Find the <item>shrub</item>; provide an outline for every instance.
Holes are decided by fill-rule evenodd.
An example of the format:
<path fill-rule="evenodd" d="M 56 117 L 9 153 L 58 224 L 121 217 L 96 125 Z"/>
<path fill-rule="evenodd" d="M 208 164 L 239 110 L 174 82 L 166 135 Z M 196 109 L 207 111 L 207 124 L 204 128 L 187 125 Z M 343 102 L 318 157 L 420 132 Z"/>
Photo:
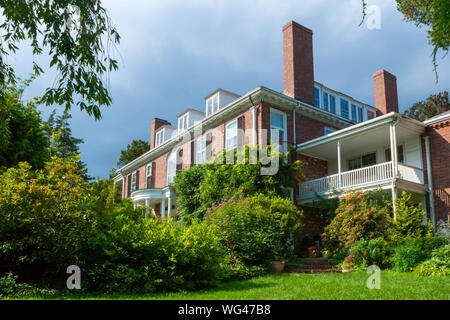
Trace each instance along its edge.
<path fill-rule="evenodd" d="M 224 258 L 225 252 L 214 232 L 214 226 L 195 222 L 190 227 L 178 226 L 171 222 L 163 222 L 158 219 L 131 218 L 126 215 L 118 215 L 113 221 L 110 229 L 92 240 L 92 245 L 99 253 L 95 261 L 87 268 L 88 272 L 86 282 L 89 291 L 118 292 L 147 292 L 184 289 L 190 290 L 214 286 L 223 276 L 222 268 L 225 262 Z"/>
<path fill-rule="evenodd" d="M 389 255 L 386 249 L 386 242 L 380 238 L 368 240 L 364 239 L 358 241 L 353 244 L 350 250 L 354 257 L 353 261 L 355 265 L 360 268 L 366 269 L 369 265 L 376 265 L 382 268 L 389 267 Z"/>
<path fill-rule="evenodd" d="M 340 205 L 336 210 L 336 216 L 326 228 L 322 236 L 326 248 L 335 253 L 346 253 L 354 243 L 362 239 L 374 239 L 383 236 L 386 224 L 386 218 L 385 209 L 373 206 L 364 192 L 357 191 L 346 193 L 341 199 Z"/>
<path fill-rule="evenodd" d="M 420 264 L 414 269 L 414 273 L 419 276 L 450 276 L 450 245 L 448 244 L 432 251 L 431 258 Z"/>
<path fill-rule="evenodd" d="M 446 222 L 442 220 L 440 220 L 437 225 L 436 230 L 435 236 L 438 237 L 445 238 L 450 244 L 450 226 L 449 222 Z"/>
<path fill-rule="evenodd" d="M 393 254 L 392 259 L 392 264 L 395 270 L 403 272 L 411 271 L 411 269 L 415 267 L 420 263 L 430 258 L 433 250 L 447 244 L 447 240 L 442 238 L 431 237 L 427 238 L 413 239 L 401 241 L 396 243 Z"/>
<path fill-rule="evenodd" d="M 424 224 L 423 221 L 426 216 L 426 212 L 422 209 L 421 204 L 414 204 L 411 200 L 412 195 L 405 192 L 403 192 L 396 202 L 396 217 L 395 221 L 392 216 L 388 216 L 387 239 L 392 240 L 418 239 L 427 236 L 432 236 L 432 224 L 428 222 L 428 224 Z"/>
<path fill-rule="evenodd" d="M 287 255 L 292 251 L 293 233 L 300 231 L 302 227 L 301 221 L 303 216 L 296 206 L 290 200 L 279 197 L 270 197 L 259 194 L 247 198 L 241 197 L 237 199 L 233 198 L 223 202 L 218 207 L 214 207 L 208 211 L 205 217 L 208 222 L 217 226 L 217 232 L 222 244 L 227 247 L 228 253 L 240 261 L 247 265 L 262 265 L 274 260 L 277 257 Z"/>
<path fill-rule="evenodd" d="M 47 295 L 54 294 L 55 291 L 37 288 L 29 284 L 23 283 L 17 283 L 18 277 L 19 276 L 15 276 L 10 272 L 0 278 L 0 298 L 7 298 L 22 297 L 40 295 Z"/>

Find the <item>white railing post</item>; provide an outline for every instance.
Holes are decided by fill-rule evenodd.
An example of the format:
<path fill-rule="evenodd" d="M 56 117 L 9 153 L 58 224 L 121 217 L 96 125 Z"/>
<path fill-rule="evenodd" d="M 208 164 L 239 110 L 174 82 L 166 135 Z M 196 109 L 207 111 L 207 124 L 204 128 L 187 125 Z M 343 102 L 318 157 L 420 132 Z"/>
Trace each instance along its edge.
<path fill-rule="evenodd" d="M 337 146 L 338 164 L 338 188 L 342 188 L 342 176 L 341 159 L 341 155 L 340 140 L 338 140 L 337 142 Z"/>

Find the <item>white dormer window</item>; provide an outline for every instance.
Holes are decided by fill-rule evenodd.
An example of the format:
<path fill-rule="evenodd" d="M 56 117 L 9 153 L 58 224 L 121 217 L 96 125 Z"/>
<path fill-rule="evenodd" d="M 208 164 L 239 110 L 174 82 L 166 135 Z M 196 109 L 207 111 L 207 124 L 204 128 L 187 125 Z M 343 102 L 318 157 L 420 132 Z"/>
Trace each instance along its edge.
<path fill-rule="evenodd" d="M 181 116 L 178 120 L 178 133 L 180 133 L 188 129 L 189 113 L 184 114 L 186 115 Z"/>
<path fill-rule="evenodd" d="M 208 116 L 217 112 L 218 110 L 219 112 L 219 94 L 216 94 L 207 99 L 206 105 L 207 103 L 207 116 Z"/>
<path fill-rule="evenodd" d="M 155 147 L 159 146 L 160 145 L 164 142 L 164 129 L 161 130 L 156 133 L 155 140 Z"/>

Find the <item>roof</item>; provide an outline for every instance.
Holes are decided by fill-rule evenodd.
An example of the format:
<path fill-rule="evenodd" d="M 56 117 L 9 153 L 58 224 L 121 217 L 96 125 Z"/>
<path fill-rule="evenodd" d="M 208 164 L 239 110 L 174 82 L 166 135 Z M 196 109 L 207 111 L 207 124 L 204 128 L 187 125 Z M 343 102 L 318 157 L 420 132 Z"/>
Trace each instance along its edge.
<path fill-rule="evenodd" d="M 450 119 L 450 110 L 445 112 L 444 112 L 428 119 L 424 121 L 423 122 L 423 123 L 429 125 L 427 124 L 432 124 L 438 122 Z"/>
<path fill-rule="evenodd" d="M 227 94 L 235 96 L 236 98 L 241 97 L 241 96 L 232 92 L 219 88 L 217 88 L 217 89 L 208 95 L 204 98 L 205 100 L 212 96 L 213 95 L 220 91 L 221 92 L 223 92 Z"/>
<path fill-rule="evenodd" d="M 177 116 L 178 117 L 179 117 L 189 112 L 193 112 L 203 115 L 205 115 L 205 113 L 195 109 L 189 108 L 187 109 Z"/>

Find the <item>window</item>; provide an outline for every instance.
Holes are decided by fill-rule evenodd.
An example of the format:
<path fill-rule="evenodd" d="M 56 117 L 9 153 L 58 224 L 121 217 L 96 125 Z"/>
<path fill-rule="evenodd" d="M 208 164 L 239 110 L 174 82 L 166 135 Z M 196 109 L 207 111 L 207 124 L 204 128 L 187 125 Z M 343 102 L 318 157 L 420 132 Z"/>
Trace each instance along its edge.
<path fill-rule="evenodd" d="M 275 109 L 271 109 L 270 114 L 271 135 L 271 139 L 273 143 L 279 144 L 279 152 L 283 153 L 287 153 L 287 149 L 286 126 L 286 114 Z"/>
<path fill-rule="evenodd" d="M 357 121 L 357 109 L 356 105 L 352 104 L 351 107 L 351 118 L 353 121 Z"/>
<path fill-rule="evenodd" d="M 314 90 L 315 97 L 314 106 L 316 107 L 320 107 L 320 89 L 317 87 L 315 87 Z"/>
<path fill-rule="evenodd" d="M 188 129 L 188 119 L 189 115 L 188 113 L 182 116 L 178 119 L 178 131 L 179 133 L 184 131 Z"/>
<path fill-rule="evenodd" d="M 196 142 L 196 164 L 202 164 L 206 162 L 206 136 L 201 136 L 203 137 L 198 138 Z"/>
<path fill-rule="evenodd" d="M 341 99 L 341 116 L 347 119 L 349 119 L 349 104 L 347 100 Z"/>
<path fill-rule="evenodd" d="M 213 114 L 213 102 L 211 98 L 207 100 L 207 116 Z"/>
<path fill-rule="evenodd" d="M 153 169 L 153 163 L 150 163 L 146 168 L 146 189 L 150 189 L 152 187 Z"/>
<path fill-rule="evenodd" d="M 325 92 L 323 92 L 323 108 L 325 111 L 329 111 L 329 94 Z"/>
<path fill-rule="evenodd" d="M 177 166 L 177 151 L 173 151 L 168 157 L 167 162 L 167 185 L 173 183 L 173 180 L 176 174 Z"/>
<path fill-rule="evenodd" d="M 331 95 L 330 96 L 330 112 L 334 114 L 336 114 L 336 100 L 335 96 Z"/>
<path fill-rule="evenodd" d="M 397 147 L 397 152 L 398 162 L 403 163 L 404 163 L 404 159 L 403 146 L 401 145 Z M 391 149 L 389 148 L 385 150 L 385 157 L 386 161 L 391 161 Z"/>
<path fill-rule="evenodd" d="M 327 135 L 336 131 L 337 130 L 327 127 L 325 127 L 324 130 L 324 134 Z"/>
<path fill-rule="evenodd" d="M 218 94 L 215 94 L 215 95 L 207 99 L 207 103 L 206 101 L 207 107 L 207 116 L 208 116 L 215 113 L 219 110 L 219 99 Z"/>
<path fill-rule="evenodd" d="M 155 147 L 159 146 L 160 145 L 164 142 L 164 129 L 163 129 L 159 131 L 158 131 L 155 136 Z"/>
<path fill-rule="evenodd" d="M 357 122 L 363 122 L 363 109 L 362 107 L 358 107 Z"/>
<path fill-rule="evenodd" d="M 225 133 L 226 139 L 226 150 L 232 150 L 237 148 L 238 142 L 238 136 L 237 119 L 235 119 L 227 124 Z"/>
<path fill-rule="evenodd" d="M 367 113 L 367 117 L 369 120 L 374 118 L 374 112 L 373 111 L 369 111 L 368 109 Z"/>
<path fill-rule="evenodd" d="M 131 178 L 131 192 L 133 192 L 137 190 L 137 172 L 133 172 Z"/>
<path fill-rule="evenodd" d="M 376 163 L 376 154 L 375 152 L 367 154 L 357 157 L 358 158 L 350 159 L 348 162 L 348 169 L 351 170 L 359 169 L 360 168 L 369 166 L 377 164 Z"/>

